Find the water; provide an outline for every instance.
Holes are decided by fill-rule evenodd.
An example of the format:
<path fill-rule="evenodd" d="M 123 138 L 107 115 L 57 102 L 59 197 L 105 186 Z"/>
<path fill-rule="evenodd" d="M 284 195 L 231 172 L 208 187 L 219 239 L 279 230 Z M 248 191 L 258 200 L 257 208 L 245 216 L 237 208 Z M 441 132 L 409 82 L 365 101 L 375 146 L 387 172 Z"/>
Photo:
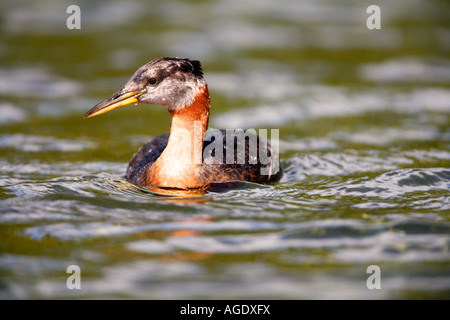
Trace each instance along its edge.
<path fill-rule="evenodd" d="M 382 5 L 382 30 L 367 30 L 366 25 L 368 1 L 268 1 L 158 2 L 130 1 L 70 2 L 81 6 L 82 30 L 67 30 L 67 4 L 41 0 L 1 3 L 0 94 L 0 299 L 108 298 L 149 298 L 153 299 L 232 298 L 330 299 L 450 298 L 450 198 L 450 114 L 449 5 L 444 1 L 398 1 Z M 85 111 L 120 88 L 138 67 L 157 56 L 167 55 L 201 59 L 212 96 L 211 127 L 280 129 L 279 147 L 284 174 L 280 182 L 269 186 L 242 183 L 203 194 L 163 195 L 136 188 L 124 181 L 126 166 L 133 153 L 150 138 L 168 131 L 171 118 L 163 107 L 141 105 L 123 108 L 93 119 L 82 119 Z M 75 264 L 81 268 L 81 290 L 68 290 L 66 267 Z M 377 264 L 381 271 L 381 290 L 367 289 L 368 266 Z"/>

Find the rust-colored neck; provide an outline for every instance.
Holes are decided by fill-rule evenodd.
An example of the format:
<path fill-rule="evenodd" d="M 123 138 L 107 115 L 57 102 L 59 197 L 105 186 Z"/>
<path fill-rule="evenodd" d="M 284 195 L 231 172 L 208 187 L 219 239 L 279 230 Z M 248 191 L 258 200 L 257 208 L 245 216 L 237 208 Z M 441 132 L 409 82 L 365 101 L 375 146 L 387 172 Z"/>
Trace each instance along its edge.
<path fill-rule="evenodd" d="M 208 126 L 210 103 L 210 98 L 207 85 L 205 85 L 196 96 L 193 102 L 190 106 L 187 106 L 173 110 L 168 110 L 172 117 L 171 133 L 181 129 L 188 131 L 192 139 L 191 144 L 195 141 L 200 141 L 203 147 L 203 137 Z M 198 139 L 200 135 L 200 139 Z"/>
<path fill-rule="evenodd" d="M 151 168 L 147 175 L 147 185 L 178 188 L 194 188 L 201 187 L 201 184 L 196 177 L 196 173 L 198 168 L 202 163 L 203 138 L 208 126 L 210 99 L 206 83 L 205 87 L 200 90 L 191 105 L 169 111 L 172 116 L 172 122 L 168 144 L 163 152 Z"/>

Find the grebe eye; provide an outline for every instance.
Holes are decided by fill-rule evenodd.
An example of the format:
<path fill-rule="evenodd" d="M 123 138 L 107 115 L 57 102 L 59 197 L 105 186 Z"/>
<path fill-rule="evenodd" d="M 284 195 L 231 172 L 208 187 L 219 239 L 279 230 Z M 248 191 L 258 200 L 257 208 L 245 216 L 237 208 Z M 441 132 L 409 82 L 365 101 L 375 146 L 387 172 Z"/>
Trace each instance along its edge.
<path fill-rule="evenodd" d="M 151 78 L 148 80 L 148 84 L 152 85 L 152 86 L 157 84 L 158 83 L 158 79 L 156 78 Z"/>

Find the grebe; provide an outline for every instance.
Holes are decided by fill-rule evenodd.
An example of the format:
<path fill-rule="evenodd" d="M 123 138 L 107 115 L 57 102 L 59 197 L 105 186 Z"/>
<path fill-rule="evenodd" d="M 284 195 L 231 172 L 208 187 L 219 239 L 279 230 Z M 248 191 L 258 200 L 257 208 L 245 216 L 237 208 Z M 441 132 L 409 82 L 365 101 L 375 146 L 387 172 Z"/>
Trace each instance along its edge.
<path fill-rule="evenodd" d="M 139 102 L 166 106 L 172 117 L 170 133 L 155 138 L 144 145 L 136 152 L 129 163 L 125 179 L 140 187 L 157 187 L 181 189 L 189 189 L 204 188 L 214 182 L 239 181 L 246 181 L 258 183 L 268 183 L 276 181 L 281 177 L 278 155 L 272 151 L 270 144 L 258 136 L 246 133 L 248 141 L 245 140 L 245 161 L 237 161 L 239 156 L 244 157 L 239 152 L 237 138 L 233 137 L 227 145 L 226 130 L 217 130 L 223 137 L 204 139 L 207 132 L 210 106 L 210 98 L 207 85 L 204 79 L 200 62 L 196 60 L 164 57 L 155 59 L 140 67 L 123 87 L 110 97 L 97 104 L 86 113 L 84 119 L 108 112 L 119 107 Z M 268 161 L 261 161 L 260 147 L 265 145 Z M 248 146 L 252 140 L 256 142 L 257 148 L 256 152 Z M 220 150 L 212 148 L 212 142 L 220 142 Z M 231 158 L 227 158 L 227 151 L 231 154 Z"/>

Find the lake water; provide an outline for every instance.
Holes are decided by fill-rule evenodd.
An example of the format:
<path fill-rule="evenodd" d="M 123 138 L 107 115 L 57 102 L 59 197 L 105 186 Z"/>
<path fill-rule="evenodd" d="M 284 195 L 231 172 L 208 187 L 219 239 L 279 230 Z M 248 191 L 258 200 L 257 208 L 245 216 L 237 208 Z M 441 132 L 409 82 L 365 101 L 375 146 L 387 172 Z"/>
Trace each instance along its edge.
<path fill-rule="evenodd" d="M 450 5 L 445 1 L 408 0 L 381 2 L 381 29 L 368 30 L 366 7 L 379 1 L 308 0 L 254 1 L 58 1 L 1 1 L 0 8 L 0 299 L 128 298 L 161 299 L 406 299 L 450 297 L 450 55 Z M 280 182 L 269 186 L 242 183 L 230 189 L 198 196 L 181 197 L 152 194 L 129 185 L 123 177 L 132 154 L 150 138 L 168 132 L 171 118 L 163 106 L 134 105 L 91 119 L 83 119 L 84 112 L 119 89 L 139 66 L 159 56 L 187 57 L 201 60 L 212 101 L 210 125 L 217 128 L 279 129 L 279 148 L 284 174 Z M 66 8 L 73 3 L 81 8 L 81 30 L 68 30 Z M 69 290 L 66 284 L 69 265 L 78 265 L 81 272 L 81 289 Z M 379 266 L 381 289 L 369 290 L 367 268 L 372 265 Z"/>

